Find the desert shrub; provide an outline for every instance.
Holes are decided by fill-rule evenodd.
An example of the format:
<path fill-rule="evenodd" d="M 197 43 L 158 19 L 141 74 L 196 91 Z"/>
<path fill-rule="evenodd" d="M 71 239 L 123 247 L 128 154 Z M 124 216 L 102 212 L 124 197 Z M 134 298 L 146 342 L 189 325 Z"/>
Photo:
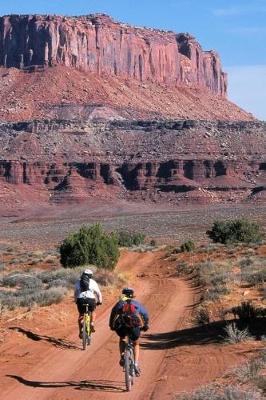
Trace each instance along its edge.
<path fill-rule="evenodd" d="M 244 258 L 239 261 L 239 265 L 241 269 L 242 270 L 252 266 L 254 262 L 253 259 L 252 259 L 248 257 L 246 258 Z"/>
<path fill-rule="evenodd" d="M 214 388 L 210 387 L 203 387 L 199 389 L 198 389 L 192 393 L 186 393 L 179 395 L 174 399 L 176 400 L 221 400 L 220 394 L 217 394 L 216 390 Z"/>
<path fill-rule="evenodd" d="M 212 229 L 207 231 L 206 234 L 215 242 L 226 244 L 241 242 L 248 243 L 255 242 L 259 242 L 262 238 L 262 234 L 259 226 L 256 222 L 251 222 L 245 219 L 234 219 L 236 220 L 223 221 L 219 220 L 214 222 Z"/>
<path fill-rule="evenodd" d="M 176 397 L 175 400 L 263 400 L 259 393 L 252 390 L 243 390 L 243 388 L 230 386 L 224 389 L 217 389 L 213 387 L 204 387 L 199 389 L 195 391 L 191 394 L 183 394 Z"/>
<path fill-rule="evenodd" d="M 59 302 L 63 299 L 69 289 L 73 289 L 75 283 L 80 276 L 84 269 L 84 267 L 80 267 L 78 268 L 62 268 L 50 271 L 35 271 L 28 274 L 17 272 L 6 276 L 1 280 L 1 284 L 8 288 L 13 287 L 13 291 L 4 289 L 0 290 L 0 308 L 4 307 L 10 310 L 13 310 L 18 307 L 31 307 L 36 304 L 42 306 L 44 306 Z M 94 277 L 101 286 L 122 286 L 124 283 L 124 279 L 112 271 L 101 269 L 96 271 Z M 96 269 L 95 267 L 91 267 L 91 269 Z"/>
<path fill-rule="evenodd" d="M 249 332 L 248 328 L 246 328 L 242 330 L 238 329 L 236 324 L 234 322 L 229 324 L 224 328 L 224 329 L 226 333 L 225 341 L 229 343 L 238 343 L 244 341 L 246 341 L 252 339 L 252 338 Z"/>
<path fill-rule="evenodd" d="M 43 261 L 47 264 L 53 264 L 57 262 L 57 258 L 56 256 L 52 256 L 48 255 Z"/>
<path fill-rule="evenodd" d="M 30 288 L 37 289 L 41 287 L 42 286 L 42 282 L 41 281 L 38 277 L 27 274 L 23 274 L 18 272 L 19 273 L 12 273 L 2 278 L 2 285 L 8 287 L 16 287 L 18 286 L 22 288 Z"/>
<path fill-rule="evenodd" d="M 55 270 L 49 271 L 45 271 L 41 272 L 37 275 L 40 280 L 45 284 L 46 284 L 50 287 L 58 285 L 56 284 L 60 281 L 65 283 L 64 287 L 73 287 L 76 281 L 79 277 L 84 268 L 73 268 L 69 269 L 61 268 Z"/>
<path fill-rule="evenodd" d="M 254 381 L 259 377 L 259 374 L 262 369 L 265 365 L 265 364 L 261 358 L 260 358 L 249 361 L 238 367 L 234 370 L 234 373 L 240 382 L 243 383 Z"/>
<path fill-rule="evenodd" d="M 56 279 L 52 281 L 47 284 L 47 288 L 57 287 L 68 288 L 73 287 L 73 284 L 69 284 L 71 283 L 66 279 L 58 278 L 60 279 Z"/>
<path fill-rule="evenodd" d="M 189 240 L 185 242 L 180 246 L 180 251 L 183 252 L 191 252 L 195 250 L 195 245 L 194 241 L 190 240 Z"/>
<path fill-rule="evenodd" d="M 100 286 L 113 286 L 120 287 L 125 284 L 125 280 L 122 276 L 115 274 L 108 270 L 105 270 L 101 269 L 103 270 L 98 271 L 95 277 Z"/>
<path fill-rule="evenodd" d="M 256 318 L 265 317 L 266 313 L 266 309 L 256 307 L 249 302 L 242 302 L 241 305 L 232 308 L 231 311 L 234 315 L 238 317 L 241 321 L 246 322 L 250 322 Z"/>
<path fill-rule="evenodd" d="M 35 304 L 42 306 L 47 306 L 56 303 L 60 302 L 66 294 L 66 289 L 60 287 L 57 288 L 39 289 L 40 290 L 30 289 L 26 288 L 18 290 L 14 292 L 0 291 L 0 304 L 6 307 L 11 310 L 12 310 L 18 307 L 31 307 Z"/>
<path fill-rule="evenodd" d="M 263 284 L 266 280 L 266 269 L 264 268 L 263 270 L 259 271 L 252 272 L 248 274 L 242 274 L 242 279 L 252 286 L 257 286 L 255 285 Z"/>
<path fill-rule="evenodd" d="M 232 267 L 231 263 L 217 262 L 206 261 L 197 265 L 197 272 L 198 276 L 197 281 L 199 285 L 205 287 L 204 298 L 205 300 L 214 301 L 218 299 L 222 295 L 229 294 L 229 283 L 231 279 L 232 273 L 231 271 Z"/>
<path fill-rule="evenodd" d="M 266 377 L 262 375 L 259 375 L 254 381 L 254 382 L 259 389 L 262 390 L 265 395 L 266 391 Z"/>
<path fill-rule="evenodd" d="M 60 261 L 63 267 L 72 267 L 90 264 L 98 265 L 98 267 L 112 269 L 114 268 L 118 260 L 119 254 L 118 243 L 116 235 L 106 233 L 100 224 L 95 224 L 88 227 L 84 226 L 77 232 L 68 236 L 63 242 L 60 247 Z"/>
<path fill-rule="evenodd" d="M 114 232 L 116 237 L 117 237 L 118 245 L 124 247 L 129 247 L 138 246 L 144 243 L 145 237 L 145 235 L 141 233 L 131 232 L 130 232 L 122 230 Z"/>
<path fill-rule="evenodd" d="M 203 306 L 199 306 L 201 307 L 198 307 L 197 312 L 196 310 L 195 320 L 198 325 L 202 325 L 209 324 L 210 322 L 210 314 L 207 308 Z"/>
<path fill-rule="evenodd" d="M 41 306 L 47 306 L 55 303 L 59 303 L 64 297 L 66 294 L 66 289 L 65 289 L 61 287 L 58 287 L 54 288 L 49 288 L 46 290 L 44 290 L 40 296 L 40 298 L 36 302 Z"/>
<path fill-rule="evenodd" d="M 255 256 L 247 258 L 244 258 L 239 261 L 239 265 L 241 270 L 241 281 L 251 286 L 263 285 L 266 280 L 266 262 L 265 258 Z"/>
<path fill-rule="evenodd" d="M 207 290 L 204 295 L 204 299 L 208 301 L 213 301 L 217 300 L 222 296 L 230 293 L 230 291 L 227 286 L 221 285 L 222 286 L 216 285 L 207 289 Z"/>

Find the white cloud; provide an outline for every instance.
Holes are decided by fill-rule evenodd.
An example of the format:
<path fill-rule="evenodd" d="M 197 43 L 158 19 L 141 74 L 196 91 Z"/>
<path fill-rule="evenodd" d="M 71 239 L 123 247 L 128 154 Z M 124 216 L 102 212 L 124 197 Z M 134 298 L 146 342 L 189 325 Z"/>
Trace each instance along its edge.
<path fill-rule="evenodd" d="M 254 66 L 236 66 L 225 68 L 228 73 L 229 87 L 229 99 L 247 111 L 253 113 L 255 117 L 266 121 L 266 65 L 256 65 Z"/>
<path fill-rule="evenodd" d="M 252 26 L 254 27 L 250 26 L 252 27 L 237 27 L 230 29 L 227 30 L 227 32 L 235 34 L 245 35 L 248 34 L 257 34 L 266 33 L 266 29 L 265 25 L 264 27 L 260 26 L 262 27 L 256 26 L 258 27 Z"/>
<path fill-rule="evenodd" d="M 231 8 L 215 9 L 213 10 L 213 14 L 216 16 L 232 16 L 236 15 L 243 14 L 243 9 L 242 9 L 235 7 L 229 7 Z"/>
<path fill-rule="evenodd" d="M 221 8 L 213 9 L 212 12 L 214 16 L 220 17 L 235 16 L 248 15 L 253 14 L 264 13 L 266 12 L 266 8 L 265 3 L 263 5 L 259 4 L 254 4 L 243 6 L 233 6 L 226 8 Z"/>

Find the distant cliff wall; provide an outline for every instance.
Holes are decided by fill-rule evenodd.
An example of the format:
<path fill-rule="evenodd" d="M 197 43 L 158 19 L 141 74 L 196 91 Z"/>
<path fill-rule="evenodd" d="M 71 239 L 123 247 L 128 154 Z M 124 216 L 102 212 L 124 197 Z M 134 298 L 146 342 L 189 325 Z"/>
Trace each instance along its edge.
<path fill-rule="evenodd" d="M 222 70 L 220 59 L 214 51 L 203 51 L 199 43 L 190 34 L 179 34 L 144 28 L 136 28 L 123 24 L 114 22 L 110 17 L 103 15 L 86 16 L 76 18 L 72 17 L 48 16 L 20 16 L 12 15 L 0 17 L 0 65 L 8 68 L 13 67 L 25 69 L 35 65 L 44 66 L 64 65 L 100 75 L 110 74 L 125 79 L 135 79 L 142 82 L 150 81 L 171 86 L 181 86 L 206 88 L 216 95 L 227 96 L 227 76 Z"/>

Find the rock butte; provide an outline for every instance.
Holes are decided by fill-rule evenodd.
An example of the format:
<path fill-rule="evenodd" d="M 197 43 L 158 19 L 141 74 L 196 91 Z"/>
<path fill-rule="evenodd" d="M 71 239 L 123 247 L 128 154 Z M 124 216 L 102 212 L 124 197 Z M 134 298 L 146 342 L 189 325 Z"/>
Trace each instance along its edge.
<path fill-rule="evenodd" d="M 39 66 L 47 66 L 62 65 L 101 75 L 108 74 L 128 79 L 133 79 L 143 82 L 148 81 L 165 84 L 171 86 L 186 86 L 207 88 L 213 93 L 225 96 L 227 89 L 227 76 L 222 71 L 219 56 L 213 51 L 203 51 L 200 45 L 191 35 L 183 33 L 178 34 L 156 30 L 130 27 L 129 25 L 114 22 L 110 17 L 103 15 L 96 15 L 73 18 L 54 16 L 19 16 L 13 15 L 0 18 L 0 64 L 6 68 L 14 67 L 22 69 L 27 69 L 34 65 Z"/>
<path fill-rule="evenodd" d="M 0 111 L 0 186 L 1 200 L 14 208 L 30 203 L 31 192 L 43 203 L 81 201 L 91 197 L 112 198 L 166 202 L 170 204 L 253 201 L 264 201 L 266 180 L 265 142 L 266 125 L 227 100 L 227 75 L 223 72 L 217 52 L 203 51 L 199 43 L 189 34 L 168 32 L 144 28 L 136 28 L 116 22 L 106 15 L 93 15 L 81 17 L 37 16 L 11 16 L 0 17 L 0 93 L 2 100 Z"/>

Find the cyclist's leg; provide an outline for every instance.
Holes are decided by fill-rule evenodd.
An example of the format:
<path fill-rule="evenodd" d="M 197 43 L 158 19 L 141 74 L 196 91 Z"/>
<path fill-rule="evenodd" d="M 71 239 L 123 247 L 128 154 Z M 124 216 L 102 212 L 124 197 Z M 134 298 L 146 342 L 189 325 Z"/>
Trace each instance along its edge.
<path fill-rule="evenodd" d="M 135 362 L 137 365 L 139 361 L 140 347 L 140 341 L 138 340 L 133 342 L 134 350 L 134 354 Z"/>
<path fill-rule="evenodd" d="M 77 307 L 79 315 L 78 318 L 79 335 L 79 337 L 82 336 L 83 321 L 84 311 L 83 304 L 83 300 L 81 299 L 77 299 Z"/>
<path fill-rule="evenodd" d="M 91 310 L 91 331 L 94 332 L 95 332 L 95 324 L 94 326 L 96 314 L 95 310 L 96 308 L 96 303 L 95 299 L 89 299 L 91 298 L 87 299 L 87 302 L 89 306 L 88 308 L 90 312 Z"/>
<path fill-rule="evenodd" d="M 126 344 L 125 339 L 126 341 L 125 337 L 120 337 L 119 343 L 119 347 L 120 355 L 121 357 L 124 353 L 125 349 L 125 342 Z"/>
<path fill-rule="evenodd" d="M 140 339 L 139 341 L 140 336 L 140 332 L 141 332 L 139 327 L 134 327 L 136 328 L 131 328 L 131 331 L 129 336 L 133 343 L 134 349 L 134 353 L 135 369 L 136 375 L 139 376 L 140 374 L 139 362 L 140 348 Z"/>
<path fill-rule="evenodd" d="M 115 330 L 116 333 L 119 337 L 119 345 L 120 359 L 119 363 L 122 367 L 124 364 L 124 358 L 125 346 L 126 340 L 127 330 L 125 327 L 121 326 Z"/>

